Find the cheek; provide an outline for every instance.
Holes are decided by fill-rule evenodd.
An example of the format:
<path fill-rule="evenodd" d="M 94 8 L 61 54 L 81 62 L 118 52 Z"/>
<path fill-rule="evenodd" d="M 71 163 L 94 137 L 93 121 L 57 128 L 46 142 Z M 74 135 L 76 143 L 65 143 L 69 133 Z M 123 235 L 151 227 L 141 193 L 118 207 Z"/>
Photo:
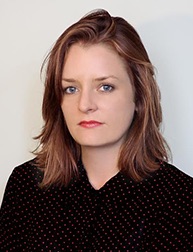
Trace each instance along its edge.
<path fill-rule="evenodd" d="M 126 101 L 128 102 L 122 102 L 117 103 L 117 104 L 114 109 L 114 114 L 112 110 L 112 117 L 115 123 L 118 124 L 119 124 L 125 127 L 129 127 L 131 123 L 133 120 L 134 115 L 135 111 L 135 106 L 134 102 L 130 102 Z"/>
<path fill-rule="evenodd" d="M 68 116 L 69 116 L 69 115 L 72 111 L 73 107 L 72 106 L 69 102 L 63 101 L 61 105 L 61 110 L 62 108 L 63 115 Z"/>
<path fill-rule="evenodd" d="M 133 114 L 135 110 L 136 106 L 135 108 L 135 104 L 130 98 L 129 102 L 128 99 L 126 99 L 120 98 L 114 105 L 114 112 L 115 110 L 118 114 L 125 115 L 127 117 Z"/>
<path fill-rule="evenodd" d="M 63 105 L 65 104 L 62 104 L 61 109 L 62 109 L 62 113 L 64 118 L 64 120 L 66 123 L 67 127 L 69 127 L 71 123 L 72 118 L 73 118 L 71 114 L 69 109 L 65 106 Z"/>

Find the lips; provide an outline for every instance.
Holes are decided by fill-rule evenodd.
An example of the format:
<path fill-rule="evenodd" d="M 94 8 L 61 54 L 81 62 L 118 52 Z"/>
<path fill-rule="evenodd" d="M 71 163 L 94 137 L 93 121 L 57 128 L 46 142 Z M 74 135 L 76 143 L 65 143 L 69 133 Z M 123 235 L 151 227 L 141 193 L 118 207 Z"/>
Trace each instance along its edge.
<path fill-rule="evenodd" d="M 94 128 L 102 125 L 102 123 L 97 121 L 92 120 L 90 121 L 81 121 L 78 125 L 82 126 L 80 127 L 89 128 Z"/>

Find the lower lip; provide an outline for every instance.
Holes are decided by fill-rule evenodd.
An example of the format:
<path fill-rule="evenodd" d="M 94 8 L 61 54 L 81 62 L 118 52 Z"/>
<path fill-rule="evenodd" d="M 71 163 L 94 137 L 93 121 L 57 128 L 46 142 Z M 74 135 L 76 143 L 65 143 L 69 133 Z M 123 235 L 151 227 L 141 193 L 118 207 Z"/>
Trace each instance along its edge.
<path fill-rule="evenodd" d="M 83 122 L 79 124 L 81 127 L 86 128 L 94 128 L 98 127 L 102 125 L 102 123 L 96 122 Z"/>

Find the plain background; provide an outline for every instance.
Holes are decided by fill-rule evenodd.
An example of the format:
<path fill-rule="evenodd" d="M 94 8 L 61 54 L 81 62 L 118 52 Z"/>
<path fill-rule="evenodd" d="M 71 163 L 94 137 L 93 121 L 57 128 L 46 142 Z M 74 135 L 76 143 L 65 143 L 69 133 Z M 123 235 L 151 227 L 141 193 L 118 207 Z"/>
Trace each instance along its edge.
<path fill-rule="evenodd" d="M 103 8 L 108 10 L 113 16 L 121 16 L 134 26 L 140 35 L 152 62 L 157 70 L 157 79 L 162 95 L 162 103 L 164 119 L 162 129 L 164 135 L 172 150 L 174 164 L 187 174 L 193 175 L 193 83 L 192 79 L 193 69 L 193 0 L 124 0 L 115 1 L 109 0 L 70 1 L 60 0 L 0 0 L 0 142 L 0 202 L 2 197 L 7 180 L 14 167 L 34 157 L 30 152 L 38 145 L 32 138 L 40 132 L 42 126 L 41 111 L 43 88 L 43 82 L 40 77 L 40 69 L 44 58 L 60 34 L 71 24 L 93 9 Z"/>

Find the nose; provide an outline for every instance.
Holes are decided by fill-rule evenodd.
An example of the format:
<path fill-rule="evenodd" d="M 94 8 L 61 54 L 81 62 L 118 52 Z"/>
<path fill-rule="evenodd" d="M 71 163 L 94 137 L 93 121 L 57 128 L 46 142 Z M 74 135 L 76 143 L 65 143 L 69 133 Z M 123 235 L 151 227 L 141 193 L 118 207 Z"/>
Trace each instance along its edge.
<path fill-rule="evenodd" d="M 79 97 L 79 102 L 78 107 L 79 105 L 79 110 L 84 113 L 88 113 L 93 112 L 97 110 L 97 103 L 95 95 L 93 90 L 82 90 Z"/>

